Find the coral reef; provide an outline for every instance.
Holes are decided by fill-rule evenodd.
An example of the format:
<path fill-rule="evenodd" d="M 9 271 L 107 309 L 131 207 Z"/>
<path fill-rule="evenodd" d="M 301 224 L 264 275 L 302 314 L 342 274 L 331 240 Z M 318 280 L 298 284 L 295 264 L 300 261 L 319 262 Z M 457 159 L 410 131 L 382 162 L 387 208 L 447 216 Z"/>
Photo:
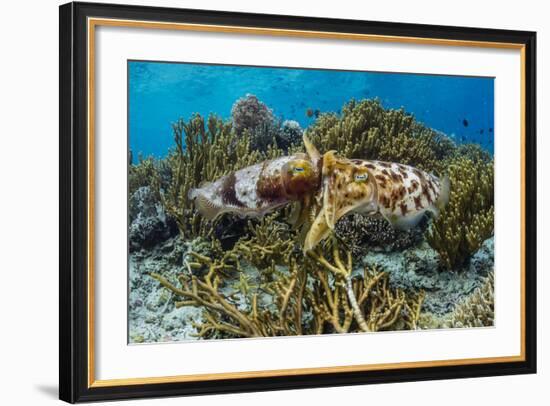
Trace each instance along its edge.
<path fill-rule="evenodd" d="M 414 292 L 420 289 L 425 290 L 425 299 L 423 305 L 423 311 L 437 315 L 447 314 L 455 308 L 456 304 L 472 293 L 477 288 L 481 286 L 487 276 L 494 269 L 494 250 L 493 237 L 484 242 L 481 248 L 473 255 L 471 260 L 462 267 L 452 271 L 440 272 L 440 255 L 425 242 L 402 251 L 386 252 L 378 252 L 370 251 L 362 257 L 361 265 L 368 268 L 376 268 L 387 273 L 392 287 Z M 355 271 L 360 272 L 361 268 Z"/>
<path fill-rule="evenodd" d="M 279 132 L 277 138 L 277 143 L 279 147 L 286 151 L 293 145 L 298 145 L 302 143 L 303 130 L 298 122 L 291 120 L 285 120 L 282 124 Z"/>
<path fill-rule="evenodd" d="M 431 246 L 439 252 L 443 267 L 450 269 L 459 266 L 478 250 L 482 243 L 493 234 L 494 212 L 494 194 L 493 190 L 494 170 L 492 160 L 487 161 L 471 148 L 464 153 L 449 159 L 447 170 L 449 174 L 451 186 L 450 199 L 448 204 L 431 226 L 427 233 L 427 240 Z M 474 155 L 474 160 L 470 158 Z"/>
<path fill-rule="evenodd" d="M 486 279 L 485 283 L 466 299 L 457 306 L 451 315 L 449 325 L 455 328 L 468 327 L 477 327 L 492 326 L 494 322 L 494 274 L 492 271 Z"/>
<path fill-rule="evenodd" d="M 203 319 L 194 323 L 194 327 L 202 338 L 270 336 L 304 334 L 320 334 L 334 332 L 375 331 L 387 329 L 416 329 L 423 298 L 423 292 L 413 295 L 390 287 L 387 274 L 366 268 L 361 276 L 352 276 L 352 266 L 351 253 L 345 252 L 343 262 L 339 246 L 333 241 L 329 256 L 319 250 L 312 254 L 313 260 L 291 255 L 292 241 L 286 239 L 287 248 L 264 249 L 274 244 L 286 244 L 271 234 L 266 236 L 267 224 L 275 221 L 271 218 L 258 226 L 253 237 L 237 244 L 233 250 L 221 252 L 211 257 L 193 252 L 189 252 L 192 261 L 186 261 L 187 271 L 178 275 L 178 284 L 174 283 L 160 273 L 151 273 L 152 277 L 176 296 L 175 308 L 189 306 L 203 308 Z M 262 259 L 254 259 L 257 266 L 250 267 L 250 247 L 261 247 Z M 206 273 L 199 277 L 194 270 L 206 268 Z M 230 283 L 235 279 L 235 273 L 239 274 L 238 283 Z M 258 276 L 266 271 L 270 278 Z M 282 268 L 276 266 L 277 262 L 283 263 Z"/>
<path fill-rule="evenodd" d="M 400 230 L 391 226 L 391 225 L 386 219 L 379 217 L 366 216 L 359 214 L 353 214 L 340 219 L 336 225 L 336 233 L 346 244 L 351 250 L 354 255 L 361 257 L 369 251 L 381 251 L 385 252 L 400 251 L 414 246 L 420 243 L 423 239 L 423 234 L 428 222 L 423 220 L 418 226 L 408 230 Z"/>
<path fill-rule="evenodd" d="M 494 325 L 494 273 L 492 270 L 483 281 L 484 282 L 469 295 L 463 298 L 457 303 L 452 312 L 443 315 L 439 315 L 429 312 L 424 312 L 420 317 L 418 323 L 419 327 L 423 329 L 450 328 L 490 327 Z"/>
<path fill-rule="evenodd" d="M 248 93 L 246 96 L 239 99 L 233 105 L 231 112 L 232 122 L 235 133 L 239 136 L 247 133 L 250 137 L 250 144 L 252 149 L 264 150 L 269 146 L 275 144 L 279 132 L 279 128 L 271 109 L 269 108 L 254 95 Z"/>
<path fill-rule="evenodd" d="M 421 124 L 403 110 L 385 110 L 377 99 L 368 99 L 359 101 L 352 100 L 343 107 L 341 116 L 331 113 L 321 114 L 314 124 L 307 130 L 307 134 L 322 153 L 335 149 L 339 154 L 348 158 L 369 159 L 396 162 L 413 166 L 430 172 L 439 173 L 444 172 L 443 160 L 452 155 L 456 147 L 453 141 L 444 135 Z"/>
<path fill-rule="evenodd" d="M 301 141 L 303 130 L 293 121 L 279 122 L 268 107 L 251 94 L 234 103 L 231 120 L 225 121 L 213 114 L 206 119 L 199 115 L 173 123 L 174 147 L 165 159 L 140 158 L 129 167 L 130 298 L 129 303 L 130 341 L 135 343 L 187 339 L 193 337 L 201 339 L 336 333 L 427 328 L 486 326 L 493 322 L 493 163 L 491 155 L 475 145 L 457 145 L 445 135 L 424 126 L 403 110 L 387 110 L 376 100 L 352 101 L 345 105 L 341 114 L 321 113 L 305 132 L 322 153 L 336 149 L 341 157 L 391 161 L 414 166 L 441 176 L 449 174 L 451 185 L 450 202 L 436 219 L 426 218 L 409 231 L 397 230 L 385 219 L 354 214 L 343 217 L 336 223 L 334 235 L 330 235 L 305 257 L 302 248 L 306 230 L 319 213 L 320 201 L 314 197 L 307 210 L 285 207 L 261 218 L 244 219 L 228 214 L 209 221 L 199 214 L 189 197 L 189 191 L 239 169 L 305 149 Z M 305 216 L 303 229 L 290 226 L 296 213 Z"/>
<path fill-rule="evenodd" d="M 163 207 L 157 198 L 156 194 L 152 191 L 150 186 L 142 186 L 135 191 L 129 198 L 129 250 L 132 251 L 144 248 L 149 248 L 175 235 L 177 228 L 174 220 L 167 215 Z"/>

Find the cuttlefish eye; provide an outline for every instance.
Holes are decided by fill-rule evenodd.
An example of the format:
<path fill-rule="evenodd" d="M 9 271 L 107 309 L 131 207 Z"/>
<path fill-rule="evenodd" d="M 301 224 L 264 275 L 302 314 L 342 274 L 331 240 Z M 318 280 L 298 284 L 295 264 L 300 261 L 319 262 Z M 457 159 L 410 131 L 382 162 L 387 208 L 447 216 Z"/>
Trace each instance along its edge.
<path fill-rule="evenodd" d="M 318 181 L 312 164 L 308 161 L 299 159 L 288 162 L 283 169 L 283 182 L 287 195 L 296 198 L 314 189 Z"/>
<path fill-rule="evenodd" d="M 294 162 L 290 162 L 288 165 L 287 173 L 291 176 L 300 175 L 306 176 L 308 175 L 308 171 L 312 169 L 310 164 L 308 162 L 304 161 L 296 161 Z"/>
<path fill-rule="evenodd" d="M 364 183 L 366 182 L 368 178 L 368 174 L 366 173 L 361 173 L 359 174 L 355 174 L 354 179 L 356 183 Z"/>

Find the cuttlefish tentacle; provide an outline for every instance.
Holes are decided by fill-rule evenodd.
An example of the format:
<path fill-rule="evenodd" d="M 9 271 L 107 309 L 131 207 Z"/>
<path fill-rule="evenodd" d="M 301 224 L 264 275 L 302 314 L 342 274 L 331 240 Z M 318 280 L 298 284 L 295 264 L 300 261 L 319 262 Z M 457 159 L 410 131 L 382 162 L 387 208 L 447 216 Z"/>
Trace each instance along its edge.
<path fill-rule="evenodd" d="M 309 192 L 302 195 L 300 200 L 295 204 L 291 213 L 289 220 L 293 227 L 293 229 L 297 229 L 308 222 L 310 214 L 317 190 L 310 190 Z M 305 133 L 303 136 L 303 141 L 308 158 L 311 162 L 315 170 L 316 175 L 320 183 L 322 157 L 318 150 L 311 142 Z"/>

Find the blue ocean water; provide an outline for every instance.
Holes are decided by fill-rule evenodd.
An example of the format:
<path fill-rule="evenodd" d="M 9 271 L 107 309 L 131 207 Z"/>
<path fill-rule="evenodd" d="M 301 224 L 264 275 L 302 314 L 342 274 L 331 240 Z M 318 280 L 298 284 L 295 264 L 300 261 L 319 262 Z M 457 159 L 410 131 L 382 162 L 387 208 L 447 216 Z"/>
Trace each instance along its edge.
<path fill-rule="evenodd" d="M 163 157 L 174 143 L 170 124 L 180 118 L 189 119 L 194 112 L 206 116 L 212 112 L 226 119 L 230 118 L 231 108 L 236 100 L 248 94 L 253 94 L 270 107 L 278 118 L 298 121 L 304 129 L 315 120 L 315 116 L 309 118 L 306 113 L 308 109 L 324 112 L 339 112 L 344 104 L 351 99 L 378 98 L 385 108 L 403 108 L 429 127 L 436 129 L 454 138 L 457 143 L 477 143 L 492 153 L 494 146 L 494 78 L 414 74 L 255 67 L 138 61 L 128 61 L 129 145 L 134 155 Z"/>

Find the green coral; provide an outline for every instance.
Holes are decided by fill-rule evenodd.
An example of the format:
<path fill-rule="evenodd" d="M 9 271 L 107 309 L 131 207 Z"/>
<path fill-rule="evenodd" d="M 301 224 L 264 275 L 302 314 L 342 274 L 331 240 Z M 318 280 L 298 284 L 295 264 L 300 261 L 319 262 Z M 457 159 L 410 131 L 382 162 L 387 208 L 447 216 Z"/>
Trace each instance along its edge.
<path fill-rule="evenodd" d="M 443 267 L 451 269 L 461 265 L 474 253 L 478 250 L 483 242 L 493 234 L 494 222 L 494 195 L 493 191 L 494 173 L 493 160 L 487 160 L 478 150 L 469 148 L 465 153 L 459 151 L 453 158 L 449 159 L 447 170 L 450 180 L 450 197 L 449 202 L 437 219 L 434 220 L 426 236 L 428 242 L 440 255 Z"/>
<path fill-rule="evenodd" d="M 152 157 L 143 158 L 141 155 L 136 164 L 130 163 L 128 171 L 128 186 L 130 197 L 138 188 L 146 186 L 151 186 L 158 177 L 160 172 L 159 167 L 160 163 L 161 162 Z"/>
<path fill-rule="evenodd" d="M 313 144 L 323 153 L 335 149 L 340 155 L 350 158 L 380 160 L 397 162 L 414 166 L 429 171 L 438 173 L 443 170 L 442 161 L 453 153 L 456 147 L 451 139 L 415 120 L 414 116 L 406 113 L 403 109 L 398 110 L 384 109 L 377 99 L 368 99 L 359 101 L 352 100 L 344 106 L 341 115 L 333 113 L 321 114 L 314 124 L 306 131 Z"/>

